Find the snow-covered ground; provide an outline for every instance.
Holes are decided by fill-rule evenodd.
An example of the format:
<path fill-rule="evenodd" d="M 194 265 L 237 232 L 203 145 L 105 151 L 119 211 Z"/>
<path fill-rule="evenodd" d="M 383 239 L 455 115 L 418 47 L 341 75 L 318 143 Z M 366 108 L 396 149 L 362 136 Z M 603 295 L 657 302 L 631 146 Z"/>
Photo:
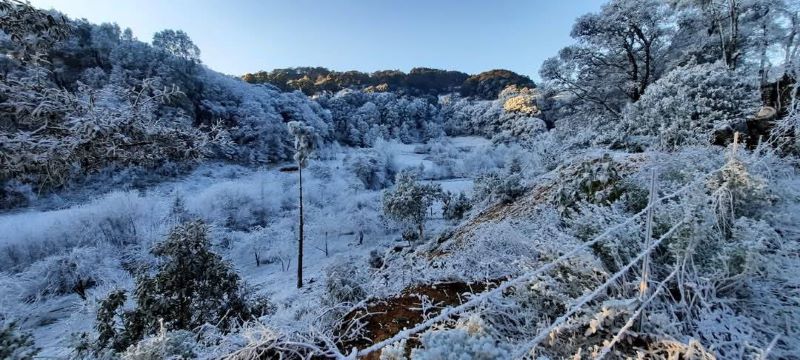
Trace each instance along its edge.
<path fill-rule="evenodd" d="M 276 326 L 290 326 L 309 315 L 325 296 L 325 272 L 332 264 L 366 260 L 372 250 L 384 251 L 401 242 L 396 227 L 381 217 L 382 190 L 367 190 L 349 170 L 344 159 L 367 150 L 345 148 L 323 160 L 314 160 L 304 174 L 306 227 L 304 269 L 305 287 L 296 289 L 297 173 L 280 172 L 280 166 L 258 169 L 218 163 L 204 164 L 184 177 L 159 183 L 144 189 L 117 190 L 99 194 L 85 190 L 83 201 L 63 202 L 59 209 L 43 210 L 33 207 L 0 216 L 0 259 L 6 267 L 0 275 L 0 305 L 19 318 L 23 327 L 33 332 L 45 356 L 66 356 L 71 344 L 71 334 L 92 329 L 98 301 L 114 288 L 132 289 L 134 279 L 119 266 L 124 259 L 148 257 L 147 250 L 153 243 L 163 240 L 175 224 L 176 201 L 189 216 L 201 218 L 212 226 L 212 240 L 218 253 L 231 262 L 246 283 L 260 293 L 268 296 L 276 311 L 267 321 Z M 423 174 L 436 174 L 429 180 L 441 184 L 444 190 L 469 193 L 473 184 L 471 178 L 462 176 L 476 166 L 492 166 L 494 160 L 482 158 L 489 141 L 479 138 L 450 138 L 436 145 L 387 143 L 383 146 L 393 159 L 395 170 L 424 167 Z M 49 294 L 61 274 L 51 268 L 65 260 L 75 263 L 82 274 L 96 279 L 98 285 L 88 290 L 85 300 L 73 293 Z M 438 204 L 427 226 L 428 235 L 452 224 L 441 217 Z M 443 158 L 453 162 L 450 177 L 436 171 Z M 364 232 L 363 244 L 359 245 L 358 231 Z M 256 253 L 263 263 L 256 265 Z"/>

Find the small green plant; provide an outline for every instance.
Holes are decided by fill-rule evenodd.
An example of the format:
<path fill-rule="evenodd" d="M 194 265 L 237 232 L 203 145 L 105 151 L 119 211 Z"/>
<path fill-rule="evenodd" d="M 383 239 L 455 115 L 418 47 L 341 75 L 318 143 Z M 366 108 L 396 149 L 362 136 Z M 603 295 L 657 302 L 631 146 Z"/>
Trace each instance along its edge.
<path fill-rule="evenodd" d="M 40 349 L 36 347 L 33 339 L 31 335 L 27 333 L 20 332 L 15 322 L 11 322 L 4 325 L 0 325 L 0 359 L 17 360 L 24 360 L 33 359 L 39 353 Z"/>
<path fill-rule="evenodd" d="M 211 246 L 207 236 L 207 226 L 201 221 L 189 221 L 173 229 L 166 241 L 155 246 L 152 253 L 163 260 L 154 276 L 143 276 L 138 278 L 133 297 L 136 301 L 136 308 L 129 311 L 121 310 L 127 299 L 124 290 L 113 291 L 106 299 L 100 301 L 96 326 L 98 337 L 95 352 L 110 348 L 119 352 L 138 342 L 148 335 L 153 335 L 160 331 L 191 330 L 207 323 L 216 325 L 224 330 L 231 328 L 237 320 L 250 318 L 253 311 L 245 299 L 238 275 L 221 257 L 210 250 Z"/>
<path fill-rule="evenodd" d="M 624 193 L 624 187 L 620 185 L 622 179 L 614 165 L 614 161 L 609 154 L 604 154 L 602 158 L 588 161 L 581 163 L 573 174 L 562 173 L 562 177 L 565 181 L 561 185 L 556 194 L 556 199 L 559 209 L 562 213 L 574 208 L 578 202 L 586 202 L 599 205 L 606 205 L 620 198 Z"/>

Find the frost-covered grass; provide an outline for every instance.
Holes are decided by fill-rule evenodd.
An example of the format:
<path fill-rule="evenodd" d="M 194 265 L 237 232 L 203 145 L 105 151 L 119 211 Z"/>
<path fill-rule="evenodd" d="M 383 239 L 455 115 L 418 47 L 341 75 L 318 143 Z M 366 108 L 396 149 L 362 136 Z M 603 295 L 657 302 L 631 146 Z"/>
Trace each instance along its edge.
<path fill-rule="evenodd" d="M 83 202 L 55 210 L 37 210 L 36 206 L 0 217 L 1 304 L 4 317 L 20 319 L 23 329 L 33 332 L 45 355 L 66 356 L 72 345 L 70 333 L 91 331 L 99 300 L 116 288 L 133 289 L 135 274 L 152 269 L 156 261 L 148 250 L 182 220 L 198 218 L 209 224 L 213 250 L 230 262 L 248 288 L 268 299 L 272 311 L 204 350 L 203 356 L 219 355 L 270 339 L 329 339 L 351 306 L 371 298 L 390 298 L 414 285 L 446 281 L 479 282 L 516 276 L 536 269 L 627 219 L 645 206 L 651 168 L 658 168 L 658 193 L 671 193 L 724 165 L 730 170 L 709 177 L 679 199 L 667 201 L 656 209 L 654 231 L 659 237 L 690 209 L 696 224 L 667 240 L 652 261 L 656 281 L 688 254 L 697 256 L 681 276 L 691 278 L 704 301 L 677 305 L 660 296 L 649 305 L 656 317 L 644 328 L 651 333 L 673 336 L 684 347 L 693 339 L 704 339 L 707 348 L 726 336 L 751 340 L 758 346 L 766 345 L 768 334 L 780 330 L 793 335 L 797 330 L 778 321 L 761 321 L 777 311 L 794 320 L 799 314 L 778 292 L 785 287 L 791 297 L 797 284 L 788 269 L 797 264 L 790 254 L 796 246 L 798 207 L 797 177 L 790 160 L 768 154 L 740 151 L 733 161 L 729 150 L 705 147 L 686 148 L 674 153 L 650 152 L 636 154 L 598 149 L 558 155 L 559 167 L 551 171 L 541 166 L 543 154 L 513 145 L 495 145 L 473 138 L 446 138 L 424 144 L 379 143 L 373 148 L 324 148 L 304 171 L 305 237 L 304 288 L 296 289 L 298 174 L 280 171 L 281 166 L 256 169 L 223 164 L 205 164 L 186 176 L 141 189 L 94 194 L 87 190 Z M 620 327 L 629 310 L 617 309 L 603 322 L 596 320 L 606 305 L 628 303 L 639 266 L 625 265 L 642 251 L 642 224 L 634 221 L 595 246 L 575 252 L 576 256 L 536 278 L 528 287 L 496 298 L 467 312 L 482 323 L 480 335 L 464 335 L 456 318 L 439 325 L 456 330 L 429 329 L 417 354 L 429 353 L 450 335 L 468 347 L 501 339 L 521 347 L 584 294 L 592 292 L 624 265 L 633 271 L 565 323 L 562 331 L 575 337 L 591 326 L 594 336 L 576 337 L 589 346 Z M 473 195 L 473 180 L 488 172 L 502 179 L 519 176 L 524 193 L 513 198 L 487 197 L 461 221 L 444 220 L 440 202 L 434 203 L 426 217 L 426 240 L 409 244 L 400 237 L 403 226 L 385 218 L 382 209 L 383 191 L 391 186 L 393 175 L 406 167 L 420 171 L 421 181 L 439 184 L 445 190 Z M 676 313 L 664 310 L 677 306 L 694 317 L 676 329 Z M 563 344 L 542 353 L 566 357 L 573 348 Z M 798 345 L 788 341 L 778 343 L 778 353 L 788 353 Z M 725 344 L 717 354 L 753 350 Z M 745 202 L 722 203 L 718 194 L 729 194 Z M 146 341 L 157 342 L 180 334 L 172 333 Z M 735 328 L 724 328 L 722 324 L 735 320 Z"/>
<path fill-rule="evenodd" d="M 71 200 L 52 210 L 58 194 L 32 202 L 30 207 L 0 216 L 0 254 L 3 315 L 11 318 L 22 317 L 24 329 L 33 330 L 46 355 L 64 355 L 70 345 L 70 332 L 91 330 L 98 301 L 114 288 L 132 288 L 132 270 L 154 262 L 148 250 L 155 243 L 163 240 L 173 226 L 185 219 L 200 218 L 210 224 L 214 249 L 232 263 L 247 285 L 268 296 L 277 311 L 264 320 L 278 328 L 297 329 L 312 325 L 328 295 L 325 273 L 332 264 L 350 263 L 366 266 L 371 251 L 382 253 L 400 243 L 396 226 L 381 216 L 382 189 L 368 189 L 347 165 L 348 160 L 372 149 L 347 149 L 325 152 L 325 159 L 314 159 L 304 173 L 304 194 L 306 221 L 304 268 L 307 285 L 299 291 L 295 286 L 297 240 L 297 174 L 278 171 L 280 166 L 258 169 L 215 163 L 204 164 L 185 176 L 139 189 L 118 190 L 99 195 L 93 187 L 70 192 Z M 493 145 L 478 138 L 456 138 L 443 143 L 417 144 L 383 143 L 376 148 L 390 160 L 391 173 L 423 163 L 425 173 L 436 173 L 436 161 L 449 160 L 457 170 L 453 175 L 432 177 L 448 191 L 469 191 L 473 184 L 469 175 L 478 162 L 482 168 L 491 169 L 504 166 L 497 151 L 484 155 Z M 441 218 L 440 207 L 436 204 L 429 226 L 434 234 L 452 223 Z M 414 152 L 416 146 L 436 149 L 424 153 Z"/>

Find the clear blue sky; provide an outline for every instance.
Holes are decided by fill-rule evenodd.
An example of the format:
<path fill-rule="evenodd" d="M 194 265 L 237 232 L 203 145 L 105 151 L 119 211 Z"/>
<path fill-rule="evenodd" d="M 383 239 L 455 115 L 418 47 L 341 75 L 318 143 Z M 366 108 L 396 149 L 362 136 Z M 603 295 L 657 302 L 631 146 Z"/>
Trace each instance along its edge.
<path fill-rule="evenodd" d="M 138 39 L 149 42 L 154 32 L 167 28 L 185 30 L 202 51 L 201 59 L 212 69 L 234 75 L 282 67 L 305 66 L 322 66 L 337 70 L 373 71 L 383 69 L 396 69 L 407 71 L 417 66 L 457 70 L 474 73 L 495 68 L 506 68 L 538 79 L 538 69 L 544 59 L 555 54 L 558 49 L 570 43 L 569 31 L 575 18 L 584 13 L 598 11 L 604 0 L 370 0 L 287 0 L 281 1 L 249 0 L 31 0 L 35 6 L 47 9 L 54 8 L 74 18 L 85 18 L 94 23 L 115 22 L 123 28 L 130 27 Z"/>

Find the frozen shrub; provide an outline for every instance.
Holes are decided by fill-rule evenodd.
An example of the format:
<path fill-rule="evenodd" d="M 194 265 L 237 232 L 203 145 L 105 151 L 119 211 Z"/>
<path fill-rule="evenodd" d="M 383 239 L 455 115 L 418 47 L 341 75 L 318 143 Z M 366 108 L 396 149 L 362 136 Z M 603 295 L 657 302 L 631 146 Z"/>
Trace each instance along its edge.
<path fill-rule="evenodd" d="M 234 181 L 226 182 L 213 186 L 197 196 L 192 200 L 190 209 L 202 218 L 234 230 L 249 231 L 259 226 L 266 226 L 270 214 L 280 210 L 280 203 L 291 197 L 271 187 L 265 182 L 273 179 L 266 179 L 259 182 L 254 181 L 249 183 Z"/>
<path fill-rule="evenodd" d="M 391 184 L 393 173 L 392 165 L 388 159 L 380 153 L 376 151 L 367 151 L 349 156 L 344 160 L 347 167 L 364 185 L 366 189 L 373 190 L 383 189 Z"/>
<path fill-rule="evenodd" d="M 101 282 L 112 276 L 107 270 L 116 266 L 112 257 L 96 248 L 77 248 L 65 254 L 49 257 L 34 264 L 26 271 L 19 276 L 26 284 L 23 298 L 28 301 L 32 301 L 36 299 L 75 293 L 86 300 L 86 291 Z"/>
<path fill-rule="evenodd" d="M 732 157 L 722 170 L 710 179 L 708 186 L 715 194 L 719 214 L 725 216 L 720 219 L 721 223 L 730 224 L 737 216 L 757 216 L 759 211 L 769 205 L 773 201 L 772 196 L 766 186 L 766 181 L 762 178 L 751 173 L 742 161 Z"/>
<path fill-rule="evenodd" d="M 418 231 L 418 237 L 420 240 L 424 239 L 424 225 L 428 208 L 432 205 L 433 201 L 439 197 L 441 193 L 441 187 L 436 184 L 425 184 L 421 183 L 417 180 L 418 176 L 414 172 L 408 171 L 404 171 L 398 174 L 394 189 L 384 191 L 383 208 L 384 212 L 389 218 L 402 223 L 407 226 L 415 226 Z"/>
<path fill-rule="evenodd" d="M 584 201 L 590 203 L 607 205 L 621 197 L 624 193 L 624 189 L 621 184 L 621 177 L 618 173 L 614 161 L 609 154 L 605 154 L 600 158 L 582 162 L 574 168 L 564 170 L 561 174 L 562 181 L 557 192 L 557 201 L 559 209 L 563 212 L 573 207 L 579 202 Z"/>
<path fill-rule="evenodd" d="M 375 249 L 374 249 L 370 251 L 369 258 L 369 264 L 371 268 L 376 269 L 382 268 L 384 264 L 384 260 L 382 255 Z"/>
<path fill-rule="evenodd" d="M 522 180 L 520 174 L 511 174 L 503 175 L 497 172 L 489 172 L 476 177 L 473 192 L 473 196 L 476 202 L 481 202 L 486 201 L 490 203 L 498 202 L 505 203 L 510 203 L 520 196 L 525 193 L 525 188 L 522 184 Z"/>
<path fill-rule="evenodd" d="M 493 360 L 510 359 L 512 356 L 510 347 L 486 335 L 472 335 L 465 329 L 451 329 L 449 330 L 439 330 L 426 333 L 421 337 L 421 347 L 412 350 L 411 356 L 413 359 L 426 360 L 458 360 L 463 359 L 486 360 Z"/>
<path fill-rule="evenodd" d="M 188 359 L 197 357 L 194 351 L 196 344 L 195 339 L 197 335 L 191 332 L 183 330 L 176 330 L 178 331 L 163 332 L 157 335 L 148 337 L 127 349 L 121 356 L 121 360 L 151 360 L 174 359 Z"/>
<path fill-rule="evenodd" d="M 327 302 L 332 305 L 343 303 L 356 303 L 366 298 L 367 294 L 362 285 L 368 281 L 365 276 L 355 264 L 357 259 L 351 258 L 346 261 L 337 263 L 329 267 L 326 271 L 326 282 Z"/>
<path fill-rule="evenodd" d="M 380 356 L 380 360 L 407 360 L 406 353 L 406 340 L 401 340 L 396 343 L 389 345 L 382 349 Z"/>
<path fill-rule="evenodd" d="M 167 239 L 154 247 L 153 254 L 161 258 L 161 262 L 154 276 L 143 276 L 138 279 L 134 293 L 137 306 L 134 310 L 119 313 L 118 309 L 124 304 L 126 297 L 124 292 L 118 291 L 111 294 L 108 299 L 102 301 L 97 317 L 98 337 L 98 348 L 110 346 L 118 352 L 161 329 L 172 330 L 193 329 L 206 323 L 216 324 L 223 329 L 228 329 L 239 319 L 249 319 L 251 310 L 245 300 L 239 277 L 220 256 L 210 251 L 206 225 L 199 221 L 183 223 L 174 228 Z"/>
<path fill-rule="evenodd" d="M 450 220 L 461 220 L 467 212 L 472 208 L 472 204 L 463 191 L 457 194 L 445 191 L 442 196 L 443 205 L 442 209 L 444 218 Z"/>
<path fill-rule="evenodd" d="M 30 334 L 20 332 L 15 323 L 11 322 L 6 324 L 0 324 L 0 358 L 10 360 L 32 360 L 39 353 L 40 349 L 35 346 L 33 338 Z"/>

